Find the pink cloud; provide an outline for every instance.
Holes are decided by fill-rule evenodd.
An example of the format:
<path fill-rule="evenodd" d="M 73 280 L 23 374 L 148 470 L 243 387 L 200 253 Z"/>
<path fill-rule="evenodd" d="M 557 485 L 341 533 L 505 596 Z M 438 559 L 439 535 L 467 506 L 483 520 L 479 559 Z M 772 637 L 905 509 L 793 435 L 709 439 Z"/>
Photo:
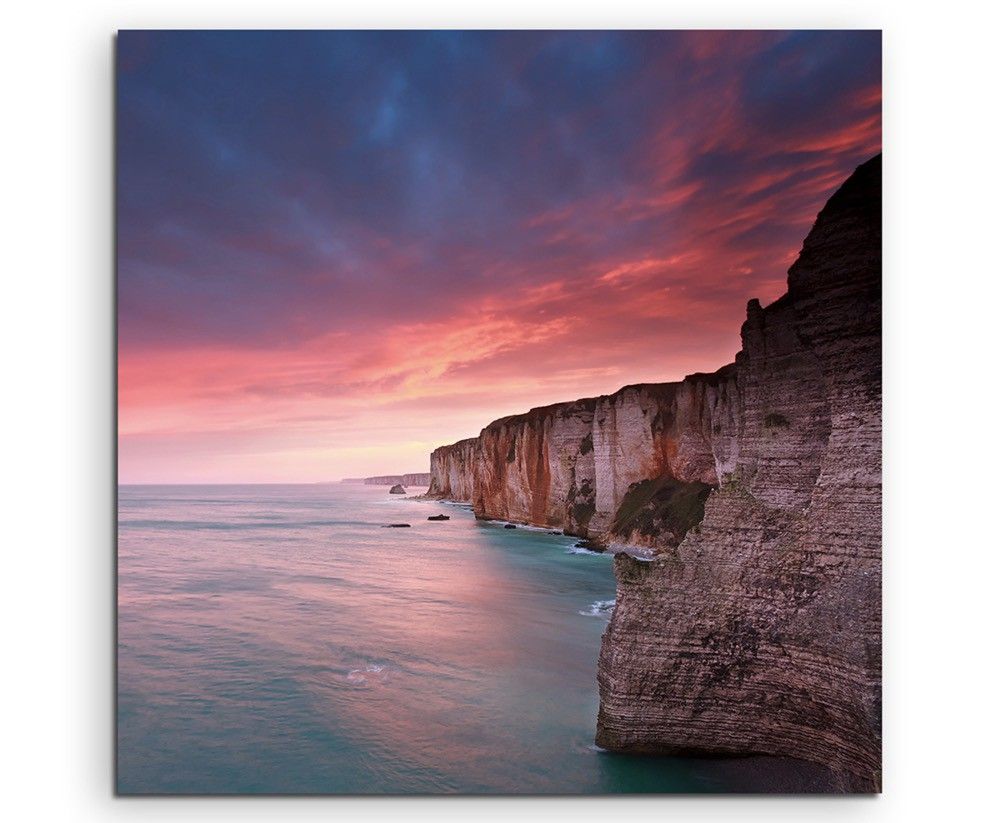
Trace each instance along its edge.
<path fill-rule="evenodd" d="M 785 274 L 819 208 L 855 165 L 880 149 L 881 89 L 876 83 L 845 93 L 834 108 L 772 130 L 747 103 L 740 66 L 781 39 L 779 33 L 763 32 L 738 38 L 710 32 L 683 37 L 677 51 L 652 57 L 641 72 L 674 72 L 670 100 L 648 100 L 650 130 L 614 162 L 617 176 L 516 212 L 510 236 L 454 232 L 430 254 L 417 231 L 393 236 L 353 218 L 334 228 L 303 221 L 295 237 L 271 226 L 217 232 L 213 242 L 246 256 L 288 261 L 262 276 L 278 320 L 266 340 L 249 327 L 220 340 L 161 339 L 124 344 L 119 355 L 120 471 L 121 481 L 301 481 L 426 469 L 432 447 L 475 434 L 492 419 L 542 404 L 614 391 L 625 383 L 681 379 L 686 373 L 716 369 L 733 358 L 747 299 L 775 300 L 785 289 Z M 574 143 L 603 126 L 604 108 L 593 104 L 558 117 L 558 135 L 540 131 L 524 148 L 529 153 L 559 137 L 571 154 Z M 129 324 L 171 328 L 183 311 L 209 311 L 205 306 L 148 301 L 121 304 Z M 186 271 L 202 262 L 182 238 L 161 236 L 140 251 Z M 304 246 L 335 242 L 347 246 L 336 271 L 302 251 Z M 279 195 L 305 199 L 327 196 L 307 179 L 284 180 Z M 282 301 L 281 277 L 305 284 L 306 299 Z M 233 285 L 224 305 L 239 306 L 242 271 L 226 271 Z M 517 54 L 521 73 L 529 70 L 534 55 Z M 160 282 L 149 274 L 147 296 L 156 294 Z"/>

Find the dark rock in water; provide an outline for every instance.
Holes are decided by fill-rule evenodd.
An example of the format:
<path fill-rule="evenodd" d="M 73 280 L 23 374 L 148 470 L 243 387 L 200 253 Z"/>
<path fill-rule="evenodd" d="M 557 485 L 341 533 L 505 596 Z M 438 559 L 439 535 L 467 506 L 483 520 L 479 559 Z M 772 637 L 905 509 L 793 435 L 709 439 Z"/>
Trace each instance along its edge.
<path fill-rule="evenodd" d="M 408 523 L 390 523 L 392 524 L 387 524 L 382 527 L 384 528 L 408 528 L 412 525 Z"/>
<path fill-rule="evenodd" d="M 389 491 L 390 494 L 407 494 L 405 489 L 401 484 L 396 484 L 391 487 Z"/>
<path fill-rule="evenodd" d="M 597 553 L 602 553 L 605 551 L 605 547 L 596 541 L 588 539 L 584 539 L 576 543 L 574 547 L 577 548 L 582 548 Z"/>
<path fill-rule="evenodd" d="M 549 531 L 548 533 L 549 535 L 562 536 L 563 534 L 562 532 L 558 531 Z"/>
<path fill-rule="evenodd" d="M 515 529 L 518 527 L 514 524 L 509 523 L 504 525 L 505 530 L 506 529 Z"/>
<path fill-rule="evenodd" d="M 426 518 L 430 521 L 445 521 L 450 520 L 450 516 L 442 514 L 433 515 Z"/>

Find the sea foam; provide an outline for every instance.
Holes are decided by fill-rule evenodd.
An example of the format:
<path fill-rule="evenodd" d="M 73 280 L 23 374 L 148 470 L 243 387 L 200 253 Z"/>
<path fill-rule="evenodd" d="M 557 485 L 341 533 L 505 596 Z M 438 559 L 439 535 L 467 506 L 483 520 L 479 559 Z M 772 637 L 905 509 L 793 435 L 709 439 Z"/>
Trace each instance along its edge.
<path fill-rule="evenodd" d="M 378 682 L 383 682 L 387 675 L 384 666 L 368 663 L 362 668 L 351 670 L 347 676 L 348 680 L 357 685 L 366 685 Z"/>
<path fill-rule="evenodd" d="M 584 616 L 588 616 L 610 618 L 611 613 L 615 605 L 615 598 L 608 600 L 599 600 L 594 602 L 587 610 L 583 610 L 578 613 Z"/>

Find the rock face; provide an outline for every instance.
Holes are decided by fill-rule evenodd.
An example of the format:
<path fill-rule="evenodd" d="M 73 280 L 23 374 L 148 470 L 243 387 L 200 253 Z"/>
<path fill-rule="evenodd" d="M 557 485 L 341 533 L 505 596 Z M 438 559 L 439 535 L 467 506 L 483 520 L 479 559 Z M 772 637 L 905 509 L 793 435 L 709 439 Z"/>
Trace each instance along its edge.
<path fill-rule="evenodd" d="M 406 494 L 406 490 L 401 484 L 396 484 L 391 487 L 389 491 L 390 494 Z"/>
<path fill-rule="evenodd" d="M 881 625 L 881 157 L 860 167 L 824 207 L 789 273 L 788 294 L 766 308 L 751 300 L 735 371 L 735 447 L 732 464 L 706 502 L 703 521 L 670 554 L 645 563 L 619 553 L 614 560 L 618 584 L 616 609 L 602 643 L 599 666 L 600 705 L 597 744 L 622 752 L 763 753 L 798 757 L 828 765 L 843 774 L 845 787 L 857 790 L 880 789 Z"/>
<path fill-rule="evenodd" d="M 432 453 L 430 495 L 473 503 L 476 516 L 556 527 L 603 544 L 640 546 L 652 561 L 616 554 L 617 604 L 601 647 L 598 676 L 601 698 L 596 743 L 614 751 L 649 753 L 773 754 L 808 759 L 839 771 L 846 789 L 875 790 L 881 785 L 881 157 L 861 165 L 822 210 L 789 274 L 787 294 L 766 308 L 751 299 L 736 362 L 712 374 L 695 374 L 678 383 L 628 386 L 611 395 L 552 405 L 493 422 L 476 437 Z"/>
<path fill-rule="evenodd" d="M 478 438 L 470 438 L 448 446 L 444 446 L 434 450 L 430 458 L 431 466 L 430 479 L 427 497 L 452 500 L 471 504 L 472 500 Z"/>
<path fill-rule="evenodd" d="M 679 503 L 706 497 L 710 486 L 716 485 L 734 469 L 737 446 L 735 368 L 730 366 L 710 375 L 693 375 L 678 383 L 632 385 L 606 396 L 552 405 L 492 422 L 477 437 L 435 450 L 431 456 L 431 484 L 427 495 L 472 503 L 477 517 L 557 527 L 575 535 L 604 542 L 623 542 L 655 548 L 675 546 L 697 519 L 684 518 L 666 527 Z"/>

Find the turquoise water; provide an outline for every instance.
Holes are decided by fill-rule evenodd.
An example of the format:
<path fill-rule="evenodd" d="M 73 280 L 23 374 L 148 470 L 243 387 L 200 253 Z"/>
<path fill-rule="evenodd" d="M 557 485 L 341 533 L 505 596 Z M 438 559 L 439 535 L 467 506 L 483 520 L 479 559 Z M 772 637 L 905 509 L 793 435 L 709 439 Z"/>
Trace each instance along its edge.
<path fill-rule="evenodd" d="M 694 760 L 628 757 L 601 752 L 592 745 L 597 711 L 596 658 L 615 586 L 609 557 L 572 551 L 573 539 L 476 521 L 467 507 L 388 496 L 386 488 L 334 484 L 282 486 L 127 486 L 120 489 L 118 581 L 118 788 L 123 793 L 553 793 L 712 790 Z M 381 528 L 389 522 L 410 522 L 410 529 Z M 428 515 L 450 514 L 448 522 L 428 522 Z"/>

